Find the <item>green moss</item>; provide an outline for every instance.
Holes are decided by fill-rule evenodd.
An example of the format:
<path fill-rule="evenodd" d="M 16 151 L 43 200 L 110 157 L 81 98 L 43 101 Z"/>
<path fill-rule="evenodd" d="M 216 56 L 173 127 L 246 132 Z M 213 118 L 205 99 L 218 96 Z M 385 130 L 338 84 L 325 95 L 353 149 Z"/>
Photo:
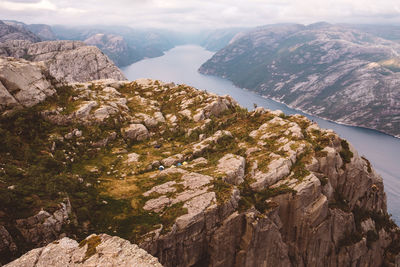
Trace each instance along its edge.
<path fill-rule="evenodd" d="M 369 160 L 363 156 L 361 158 L 365 161 L 367 165 L 367 169 L 368 173 L 372 173 L 372 169 L 371 164 Z"/>
<path fill-rule="evenodd" d="M 283 194 L 291 194 L 293 195 L 297 193 L 297 191 L 291 188 L 286 185 L 281 185 L 278 187 L 270 187 L 265 189 L 261 191 L 256 191 L 251 188 L 246 180 L 240 187 L 240 192 L 241 198 L 239 202 L 239 211 L 243 211 L 253 206 L 260 212 L 263 213 L 274 205 L 266 200 L 276 196 Z"/>
<path fill-rule="evenodd" d="M 216 178 L 215 178 L 211 181 L 212 187 L 209 191 L 212 191 L 216 193 L 217 202 L 220 204 L 222 204 L 229 200 L 232 193 L 233 186 L 223 180 L 222 177 L 218 177 Z"/>
<path fill-rule="evenodd" d="M 305 166 L 306 166 L 307 163 L 309 163 L 311 154 L 310 150 L 307 150 L 301 154 L 297 159 L 295 163 L 293 164 L 291 168 L 291 172 L 293 172 L 293 178 L 298 180 L 301 181 L 307 176 L 310 175 L 310 171 L 307 170 Z"/>
<path fill-rule="evenodd" d="M 184 203 L 180 202 L 166 208 L 163 213 L 161 217 L 161 223 L 163 224 L 163 228 L 162 233 L 167 233 L 175 222 L 176 218 L 188 213 L 187 209 L 183 207 Z"/>
<path fill-rule="evenodd" d="M 350 163 L 353 156 L 353 154 L 350 150 L 348 142 L 345 140 L 341 140 L 341 144 L 342 148 L 340 152 L 339 153 L 344 163 Z"/>
<path fill-rule="evenodd" d="M 328 151 L 320 151 L 322 150 L 318 151 L 315 152 L 315 156 L 318 158 L 326 157 L 328 153 L 326 152 Z"/>
<path fill-rule="evenodd" d="M 96 254 L 96 247 L 101 244 L 101 239 L 99 236 L 95 235 L 96 236 L 93 236 L 80 242 L 79 246 L 80 248 L 85 246 L 86 244 L 87 246 L 87 247 L 83 261 L 85 261 L 95 254 Z"/>

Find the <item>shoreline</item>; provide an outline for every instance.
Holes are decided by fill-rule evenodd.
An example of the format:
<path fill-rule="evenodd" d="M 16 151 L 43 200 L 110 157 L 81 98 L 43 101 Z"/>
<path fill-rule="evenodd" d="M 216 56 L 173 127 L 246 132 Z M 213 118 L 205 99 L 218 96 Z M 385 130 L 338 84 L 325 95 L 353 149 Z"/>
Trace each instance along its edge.
<path fill-rule="evenodd" d="M 197 71 L 203 75 L 217 77 L 231 82 L 236 88 L 248 91 L 256 94 L 262 97 L 263 98 L 268 99 L 283 105 L 291 109 L 299 111 L 309 116 L 311 116 L 333 123 L 340 125 L 352 127 L 356 127 L 369 130 L 375 131 L 379 133 L 384 134 L 397 139 L 400 139 L 400 134 L 396 135 L 380 130 L 364 126 L 336 121 L 328 118 L 316 115 L 305 111 L 300 108 L 296 107 L 294 107 L 281 101 L 276 99 L 276 98 L 263 95 L 256 91 L 251 89 L 239 87 L 229 79 L 220 76 L 214 75 L 206 74 L 200 71 L 200 67 Z"/>
<path fill-rule="evenodd" d="M 400 135 L 394 135 L 390 133 L 384 132 L 384 131 L 368 127 L 355 124 L 341 122 L 337 121 L 324 117 L 310 113 L 301 109 L 302 108 L 295 107 L 278 100 L 275 98 L 259 94 L 259 93 L 249 89 L 241 88 L 252 92 L 253 92 L 259 95 L 264 98 L 272 100 L 287 107 L 291 109 L 300 111 L 305 114 L 311 116 L 334 123 L 340 125 L 365 129 L 374 131 L 390 136 L 394 138 L 400 139 Z"/>

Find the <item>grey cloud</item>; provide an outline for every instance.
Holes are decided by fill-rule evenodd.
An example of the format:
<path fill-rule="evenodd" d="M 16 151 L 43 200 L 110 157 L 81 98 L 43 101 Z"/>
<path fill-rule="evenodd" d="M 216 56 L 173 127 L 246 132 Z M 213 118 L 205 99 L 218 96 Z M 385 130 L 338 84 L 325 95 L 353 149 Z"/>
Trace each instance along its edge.
<path fill-rule="evenodd" d="M 5 19 L 14 19 L 30 23 L 65 24 L 115 24 L 136 27 L 160 27 L 190 29 L 245 26 L 254 26 L 266 24 L 286 22 L 294 22 L 307 24 L 319 21 L 361 23 L 395 23 L 400 24 L 400 5 L 397 0 L 383 0 L 379 1 L 373 0 L 329 0 L 325 1 L 317 0 L 305 0 L 301 1 L 293 0 L 164 0 L 116 0 L 112 1 L 98 0 L 40 0 L 0 0 L 0 16 Z M 3 3 L 17 3 L 21 5 L 26 4 L 27 9 L 9 10 Z M 50 12 L 40 9 L 44 2 L 53 4 L 57 9 Z M 32 10 L 31 5 L 37 3 L 38 8 Z"/>
<path fill-rule="evenodd" d="M 42 0 L 7 0 L 7 2 L 22 3 L 38 3 Z"/>

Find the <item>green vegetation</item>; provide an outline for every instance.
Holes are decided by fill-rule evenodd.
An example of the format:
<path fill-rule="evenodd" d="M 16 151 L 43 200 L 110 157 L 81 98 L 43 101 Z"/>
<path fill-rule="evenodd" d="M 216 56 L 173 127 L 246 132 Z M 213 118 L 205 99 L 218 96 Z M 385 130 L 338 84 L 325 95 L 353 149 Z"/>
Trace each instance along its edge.
<path fill-rule="evenodd" d="M 95 235 L 87 239 L 82 240 L 79 244 L 79 247 L 83 247 L 83 246 L 87 245 L 87 247 L 83 261 L 85 261 L 95 254 L 96 252 L 96 247 L 101 244 L 101 239 L 99 236 Z"/>
<path fill-rule="evenodd" d="M 341 143 L 342 149 L 339 153 L 342 159 L 345 164 L 351 162 L 351 158 L 353 157 L 353 153 L 350 150 L 348 142 L 345 140 L 341 140 Z"/>
<path fill-rule="evenodd" d="M 210 192 L 211 190 L 216 193 L 217 202 L 220 204 L 222 204 L 229 200 L 232 192 L 232 189 L 233 187 L 222 179 L 221 177 L 216 177 L 218 178 L 213 179 L 211 183 L 212 184 L 212 188 L 210 188 Z"/>
<path fill-rule="evenodd" d="M 372 169 L 371 164 L 369 160 L 363 156 L 361 157 L 367 164 L 367 169 L 368 173 L 372 173 Z"/>
<path fill-rule="evenodd" d="M 239 202 L 239 211 L 244 211 L 254 206 L 259 212 L 264 213 L 269 209 L 275 205 L 271 202 L 267 201 L 269 199 L 276 196 L 283 194 L 290 194 L 294 195 L 298 192 L 286 185 L 281 185 L 278 187 L 271 187 L 264 189 L 260 191 L 253 190 L 250 186 L 246 180 L 239 188 L 240 192 L 241 198 Z"/>
<path fill-rule="evenodd" d="M 307 176 L 310 174 L 310 170 L 309 172 L 305 167 L 305 163 L 306 165 L 308 163 L 310 159 L 310 155 L 309 151 L 307 151 L 303 153 L 297 158 L 297 161 L 293 164 L 291 168 L 291 172 L 293 172 L 293 178 L 298 180 L 301 181 Z"/>
<path fill-rule="evenodd" d="M 70 200 L 77 223 L 64 226 L 67 234 L 82 238 L 94 232 L 120 236 L 137 244 L 157 230 L 164 234 L 169 232 L 177 218 L 188 213 L 183 202 L 163 206 L 155 212 L 144 208 L 147 201 L 163 196 L 172 199 L 185 190 L 181 171 L 160 172 L 157 168 L 163 159 L 180 153 L 188 164 L 179 168 L 213 177 L 205 187 L 216 194 L 218 204 L 224 203 L 231 198 L 233 186 L 224 180 L 217 168 L 219 160 L 229 152 L 246 158 L 245 182 L 239 186 L 240 193 L 239 212 L 253 207 L 261 213 L 266 213 L 277 204 L 270 200 L 279 195 L 293 195 L 298 193 L 283 180 L 279 186 L 271 186 L 262 190 L 252 190 L 251 167 L 257 162 L 257 170 L 266 173 L 270 162 L 279 157 L 288 157 L 291 149 L 300 154 L 291 168 L 291 174 L 283 179 L 297 179 L 298 183 L 311 173 L 306 168 L 313 157 L 323 157 L 328 154 L 324 149 L 335 141 L 334 136 L 318 130 L 309 130 L 310 122 L 297 116 L 276 116 L 267 111 L 263 114 L 248 111 L 239 107 L 231 107 L 218 116 L 211 116 L 209 122 L 196 122 L 178 114 L 184 101 L 192 114 L 207 104 L 203 94 L 184 86 L 174 87 L 166 91 L 157 83 L 146 88 L 132 82 L 118 90 L 128 100 L 129 114 L 116 114 L 100 123 L 71 120 L 57 124 L 47 121 L 42 115 L 45 110 L 57 110 L 66 117 L 77 108 L 81 101 L 92 100 L 81 96 L 69 86 L 57 88 L 59 94 L 32 108 L 23 110 L 9 117 L 0 119 L 0 222 L 12 229 L 15 220 L 33 215 L 42 209 L 51 212 L 59 209 L 59 205 L 67 196 Z M 133 121 L 134 113 L 154 114 L 158 106 L 164 115 L 176 115 L 177 125 L 159 123 L 151 129 L 151 137 L 145 141 L 125 140 L 120 130 Z M 232 135 L 225 135 L 216 141 L 206 141 L 208 146 L 201 154 L 193 154 L 201 134 L 207 139 L 220 130 L 229 131 Z M 85 260 L 93 255 L 100 241 L 97 236 L 81 242 L 81 246 L 88 245 Z M 144 193 L 155 187 L 172 181 L 176 182 L 164 193 L 154 192 L 144 197 Z M 343 197 L 336 193 L 335 202 L 330 204 L 330 208 L 350 209 Z M 342 158 L 351 160 L 352 154 L 346 141 L 342 141 Z M 287 129 L 298 123 L 305 138 L 294 136 Z M 386 227 L 389 223 L 385 218 L 377 214 L 370 214 L 379 226 Z M 190 162 L 198 157 L 204 157 L 208 162 L 190 167 Z M 136 153 L 140 160 L 127 163 L 128 153 Z M 343 244 L 356 241 L 358 236 L 350 236 L 350 241 L 343 240 Z M 100 93 L 102 88 L 93 84 L 91 89 Z M 369 233 L 369 242 L 374 242 L 374 233 Z M 322 185 L 327 184 L 327 178 L 320 179 Z M 255 135 L 249 136 L 251 132 L 259 129 Z M 153 90 L 159 90 L 156 95 Z"/>

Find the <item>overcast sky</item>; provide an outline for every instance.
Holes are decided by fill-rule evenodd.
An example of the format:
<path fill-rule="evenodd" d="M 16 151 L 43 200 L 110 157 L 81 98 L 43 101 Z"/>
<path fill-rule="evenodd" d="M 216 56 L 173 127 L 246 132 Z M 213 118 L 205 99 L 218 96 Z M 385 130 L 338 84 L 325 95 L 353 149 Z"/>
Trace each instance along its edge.
<path fill-rule="evenodd" d="M 0 0 L 0 19 L 11 19 L 31 23 L 36 23 L 74 25 L 92 24 L 125 25 L 135 27 L 148 27 L 182 29 L 217 28 L 239 26 L 253 26 L 285 22 L 293 22 L 308 24 L 319 21 L 325 21 L 333 23 L 368 23 L 393 24 L 400 25 L 400 0 L 394 0 L 268 0 Z"/>

